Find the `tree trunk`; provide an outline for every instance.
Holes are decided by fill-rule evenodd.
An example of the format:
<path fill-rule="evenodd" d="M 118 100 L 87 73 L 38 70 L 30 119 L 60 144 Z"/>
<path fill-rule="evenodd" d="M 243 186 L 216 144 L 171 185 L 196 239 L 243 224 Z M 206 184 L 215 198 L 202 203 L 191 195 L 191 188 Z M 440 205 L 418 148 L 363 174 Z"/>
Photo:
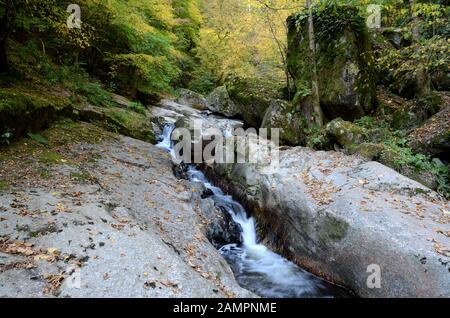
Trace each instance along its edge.
<path fill-rule="evenodd" d="M 9 70 L 9 68 L 6 53 L 6 41 L 2 40 L 0 40 L 0 74 L 3 73 L 7 73 Z"/>
<path fill-rule="evenodd" d="M 312 105 L 314 113 L 314 121 L 318 127 L 323 127 L 324 121 L 324 117 L 323 112 L 320 105 L 320 97 L 319 92 L 317 71 L 316 62 L 316 49 L 313 18 L 311 0 L 307 0 L 308 16 L 308 33 L 311 62 L 311 91 Z"/>
<path fill-rule="evenodd" d="M 9 71 L 9 67 L 8 62 L 6 51 L 6 45 L 10 29 L 11 22 L 11 18 L 13 7 L 13 0 L 6 0 L 6 5 L 4 14 L 0 21 L 0 73 L 5 73 Z"/>
<path fill-rule="evenodd" d="M 416 84 L 417 88 L 416 96 L 420 97 L 427 95 L 431 92 L 431 81 L 428 72 L 427 72 L 422 59 L 421 59 L 419 55 L 417 62 Z M 418 17 L 414 15 L 414 9 L 413 11 L 414 4 L 414 0 L 409 0 L 409 6 L 410 12 L 412 19 L 412 41 L 417 47 L 417 51 L 419 50 L 418 46 L 419 46 L 420 39 L 419 22 Z M 416 52 L 418 56 L 419 52 Z"/>

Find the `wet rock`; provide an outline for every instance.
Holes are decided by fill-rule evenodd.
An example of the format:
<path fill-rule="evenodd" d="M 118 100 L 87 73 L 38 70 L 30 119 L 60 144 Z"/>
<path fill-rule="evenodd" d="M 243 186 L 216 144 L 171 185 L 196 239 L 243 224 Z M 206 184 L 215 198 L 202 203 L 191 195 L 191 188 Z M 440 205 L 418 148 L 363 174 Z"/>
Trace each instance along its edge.
<path fill-rule="evenodd" d="M 202 212 L 209 221 L 208 225 L 206 229 L 206 236 L 211 243 L 218 249 L 225 245 L 236 243 L 237 244 L 241 244 L 241 229 L 240 225 L 234 222 L 228 212 L 222 208 L 217 208 L 211 200 L 206 199 L 202 201 L 200 205 Z"/>
<path fill-rule="evenodd" d="M 190 167 L 183 162 L 179 163 L 181 164 L 173 165 L 173 171 L 176 178 L 181 179 L 187 180 L 188 178 L 188 168 Z"/>
<path fill-rule="evenodd" d="M 439 228 L 445 233 L 450 230 L 449 208 L 448 201 L 442 199 L 437 193 L 381 164 L 334 152 L 317 152 L 306 148 L 298 147 L 280 151 L 280 169 L 271 174 L 263 174 L 256 165 L 248 164 L 216 164 L 213 168 L 216 183 L 225 188 L 254 212 L 259 225 L 265 229 L 267 240 L 282 253 L 298 264 L 314 273 L 350 288 L 360 297 L 450 297 L 449 265 L 442 265 L 441 259 L 450 260 L 444 249 L 450 248 L 450 237 L 436 233 L 433 229 Z M 368 269 L 373 263 L 381 267 L 381 288 L 370 289 L 367 285 Z M 425 257 L 426 264 L 420 261 Z"/>
<path fill-rule="evenodd" d="M 203 199 L 205 199 L 209 197 L 214 195 L 213 191 L 209 189 L 206 189 L 202 192 L 201 197 Z"/>
<path fill-rule="evenodd" d="M 195 182 L 191 182 L 192 191 L 191 192 L 191 200 L 194 205 L 198 205 L 202 214 L 207 221 L 204 232 L 209 241 L 218 249 L 225 245 L 234 243 L 239 244 L 242 242 L 240 225 L 234 222 L 230 214 L 222 207 L 216 206 L 213 200 L 211 197 L 204 194 L 210 192 L 201 183 Z"/>

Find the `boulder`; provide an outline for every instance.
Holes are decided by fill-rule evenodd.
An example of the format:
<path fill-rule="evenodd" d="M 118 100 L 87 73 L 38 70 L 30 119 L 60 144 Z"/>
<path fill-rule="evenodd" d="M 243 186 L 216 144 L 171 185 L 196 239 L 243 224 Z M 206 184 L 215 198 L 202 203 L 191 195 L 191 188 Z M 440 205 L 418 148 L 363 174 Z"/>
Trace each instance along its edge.
<path fill-rule="evenodd" d="M 230 97 L 226 86 L 220 86 L 213 90 L 209 95 L 207 99 L 208 103 L 208 109 L 216 113 L 221 114 L 228 117 L 234 117 L 239 114 L 239 110 L 236 104 L 232 101 Z"/>
<path fill-rule="evenodd" d="M 430 155 L 438 155 L 450 152 L 450 105 L 432 117 L 420 127 L 412 131 L 409 137 L 410 140 L 409 145 L 414 151 L 426 153 Z"/>
<path fill-rule="evenodd" d="M 212 91 L 208 97 L 208 108 L 215 113 L 223 115 L 227 117 L 237 117 L 243 120 L 247 126 L 258 129 L 261 125 L 268 109 L 274 102 L 277 103 L 282 96 L 282 89 L 275 84 L 266 81 L 255 79 L 250 80 L 241 78 L 234 77 L 227 79 L 227 85 L 221 86 Z"/>
<path fill-rule="evenodd" d="M 279 91 L 282 89 L 278 84 L 259 79 L 247 79 L 235 77 L 228 79 L 227 84 L 229 95 L 239 110 L 239 115 L 249 127 L 259 128 L 263 120 L 267 110 L 275 100 L 282 97 Z"/>
<path fill-rule="evenodd" d="M 340 118 L 338 118 L 328 123 L 326 127 L 326 131 L 330 138 L 336 142 L 341 146 L 347 149 L 353 148 L 357 145 L 361 143 L 364 139 L 365 133 L 364 129 L 350 122 L 344 120 Z"/>
<path fill-rule="evenodd" d="M 0 160 L 0 180 L 14 181 L 14 191 L 0 192 L 1 227 L 0 248 L 0 297 L 58 298 L 159 298 L 256 297 L 253 293 L 245 290 L 238 285 L 229 266 L 202 232 L 205 218 L 196 206 L 191 205 L 189 184 L 183 180 L 177 180 L 171 172 L 172 162 L 166 151 L 141 141 L 105 132 L 87 123 L 75 123 L 69 129 L 58 126 L 43 134 L 49 138 L 49 149 L 63 153 L 67 161 L 52 165 L 50 172 L 52 185 L 62 190 L 50 189 L 48 175 L 35 173 L 32 187 L 26 178 L 27 170 L 13 167 L 27 167 L 47 171 L 47 164 L 39 162 L 24 142 L 6 149 L 11 160 Z M 20 211 L 31 211 L 18 216 L 19 207 L 10 202 L 20 202 Z"/>
<path fill-rule="evenodd" d="M 216 206 L 214 202 L 210 197 L 213 193 L 209 193 L 202 183 L 196 182 L 191 182 L 191 200 L 194 206 L 199 206 L 201 213 L 206 219 L 206 223 L 203 229 L 205 235 L 211 243 L 218 249 L 228 244 L 239 244 L 242 242 L 241 235 L 241 229 L 239 225 L 233 221 L 232 217 L 227 211 Z"/>
<path fill-rule="evenodd" d="M 352 146 L 347 150 L 351 154 L 356 154 L 360 156 L 369 160 L 375 160 L 379 158 L 385 148 L 384 144 L 378 143 L 363 142 L 363 143 L 356 145 Z"/>
<path fill-rule="evenodd" d="M 70 94 L 66 91 L 46 91 L 24 87 L 16 87 L 12 88 L 0 88 L 0 145 L 3 143 L 9 143 L 11 139 L 16 139 L 30 132 L 34 132 L 48 127 L 53 121 L 59 117 L 68 117 L 72 116 L 73 108 L 70 98 Z"/>
<path fill-rule="evenodd" d="M 212 169 L 216 175 L 215 181 L 244 203 L 248 210 L 253 212 L 260 225 L 266 231 L 266 240 L 280 252 L 296 263 L 312 272 L 349 288 L 362 297 L 450 297 L 450 214 L 449 203 L 431 190 L 383 165 L 335 152 L 318 152 L 297 146 L 280 152 L 280 169 L 272 174 L 262 174 L 253 164 L 216 164 Z M 380 270 L 380 289 L 367 284 L 374 269 Z"/>
<path fill-rule="evenodd" d="M 112 93 L 108 93 L 110 94 L 111 102 L 115 104 L 113 105 L 120 108 L 128 109 L 133 107 L 133 102 L 127 98 L 121 95 L 116 94 Z"/>
<path fill-rule="evenodd" d="M 76 118 L 87 122 L 94 123 L 110 131 L 122 134 L 131 137 L 156 144 L 156 140 L 148 113 L 142 114 L 126 109 L 115 107 L 104 108 L 87 104 L 75 106 L 76 114 Z"/>
<path fill-rule="evenodd" d="M 305 139 L 302 122 L 303 122 L 303 118 L 299 112 L 295 108 L 293 104 L 282 100 L 272 100 L 268 109 L 267 109 L 261 125 L 262 128 L 280 128 L 280 143 L 286 145 L 298 145 L 304 143 Z"/>
<path fill-rule="evenodd" d="M 313 7 L 316 41 L 316 58 L 320 103 L 326 117 L 330 120 L 339 117 L 350 121 L 363 116 L 372 110 L 375 97 L 375 82 L 373 57 L 370 40 L 364 18 L 360 14 L 357 8 L 352 6 L 331 4 L 329 5 Z M 308 12 L 304 10 L 288 18 L 288 40 L 287 61 L 288 67 L 294 79 L 297 90 L 297 97 L 309 95 L 311 90 L 311 64 L 308 33 Z"/>
<path fill-rule="evenodd" d="M 411 129 L 418 126 L 428 118 L 430 113 L 433 114 L 436 112 L 433 108 L 438 108 L 432 105 L 428 105 L 420 104 L 416 101 L 407 99 L 394 94 L 384 89 L 379 89 L 377 92 L 377 98 L 378 106 L 376 110 L 376 116 L 384 119 L 385 121 L 390 123 L 390 126 L 396 129 Z"/>
<path fill-rule="evenodd" d="M 188 106 L 192 107 L 199 110 L 204 110 L 208 109 L 208 102 L 206 98 L 202 95 L 193 91 L 186 89 L 180 89 L 178 98 L 176 100 L 177 103 Z"/>

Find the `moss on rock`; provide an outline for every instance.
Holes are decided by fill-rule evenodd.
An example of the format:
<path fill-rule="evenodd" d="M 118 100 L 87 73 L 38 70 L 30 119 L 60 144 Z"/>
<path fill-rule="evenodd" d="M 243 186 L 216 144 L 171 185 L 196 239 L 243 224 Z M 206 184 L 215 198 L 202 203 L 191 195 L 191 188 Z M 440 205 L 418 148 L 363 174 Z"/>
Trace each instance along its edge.
<path fill-rule="evenodd" d="M 72 107 L 71 102 L 65 92 L 48 91 L 45 87 L 40 90 L 37 87 L 32 89 L 19 86 L 12 88 L 0 88 L 0 136 L 6 132 L 10 133 L 12 138 L 17 138 L 29 132 L 37 131 L 47 127 L 52 121 L 60 116 L 71 116 L 72 112 Z"/>
<path fill-rule="evenodd" d="M 208 104 L 208 108 L 212 111 L 223 115 L 229 117 L 233 117 L 239 114 L 239 110 L 236 105 L 231 99 L 226 86 L 220 86 L 215 89 L 211 92 L 207 98 Z"/>
<path fill-rule="evenodd" d="M 151 121 L 146 111 L 145 110 L 145 115 L 126 109 L 114 107 L 106 108 L 102 108 L 90 105 L 79 105 L 77 107 L 78 117 L 82 120 L 95 123 L 108 130 L 117 133 L 123 134 L 130 137 L 150 142 L 154 144 L 156 140 L 152 130 Z"/>
<path fill-rule="evenodd" d="M 339 118 L 338 118 L 327 124 L 326 129 L 327 133 L 331 138 L 333 140 L 346 149 L 350 149 L 361 143 L 364 139 L 365 134 L 365 130 L 357 125 Z"/>
<path fill-rule="evenodd" d="M 295 111 L 293 104 L 282 100 L 273 100 L 270 104 L 263 119 L 261 127 L 270 129 L 273 128 L 279 128 L 280 130 L 279 135 L 281 144 L 295 146 L 295 145 L 304 144 L 305 140 L 305 134 L 303 130 L 302 120 L 303 120 L 299 113 Z"/>
<path fill-rule="evenodd" d="M 322 6 L 313 6 L 313 13 L 314 22 L 317 27 L 316 34 L 316 60 L 319 84 L 321 106 L 327 118 L 332 119 L 339 117 L 350 120 L 360 117 L 369 112 L 373 107 L 375 96 L 374 66 L 370 40 L 364 19 L 356 7 L 345 5 L 330 4 Z M 297 91 L 306 96 L 310 93 L 311 83 L 311 60 L 309 46 L 307 19 L 307 11 L 304 10 L 290 17 L 288 21 L 289 28 L 288 33 L 288 54 L 287 58 L 288 66 L 296 84 Z"/>
<path fill-rule="evenodd" d="M 378 159 L 385 148 L 384 144 L 378 143 L 367 143 L 365 142 L 358 145 L 352 145 L 348 150 L 350 154 L 357 154 L 365 158 L 370 160 L 374 160 Z"/>

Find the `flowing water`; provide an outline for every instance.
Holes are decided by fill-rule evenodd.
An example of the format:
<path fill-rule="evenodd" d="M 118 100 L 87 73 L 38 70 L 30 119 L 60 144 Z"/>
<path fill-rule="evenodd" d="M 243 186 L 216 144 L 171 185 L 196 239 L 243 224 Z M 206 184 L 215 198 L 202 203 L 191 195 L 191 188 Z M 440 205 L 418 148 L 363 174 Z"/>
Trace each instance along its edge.
<path fill-rule="evenodd" d="M 241 204 L 228 195 L 225 195 L 221 189 L 211 184 L 202 172 L 191 166 L 188 171 L 188 176 L 191 181 L 203 183 L 203 185 L 213 193 L 212 198 L 216 206 L 220 207 L 227 211 L 235 222 L 240 225 L 242 243 L 225 245 L 219 250 L 222 255 L 229 263 L 239 284 L 243 287 L 262 297 L 279 298 L 324 297 L 347 297 L 348 295 L 344 290 L 321 279 L 309 273 L 277 254 L 258 242 L 255 219 L 247 214 Z M 163 148 L 172 153 L 172 148 L 170 136 L 174 126 L 166 126 L 160 141 L 157 146 Z"/>

